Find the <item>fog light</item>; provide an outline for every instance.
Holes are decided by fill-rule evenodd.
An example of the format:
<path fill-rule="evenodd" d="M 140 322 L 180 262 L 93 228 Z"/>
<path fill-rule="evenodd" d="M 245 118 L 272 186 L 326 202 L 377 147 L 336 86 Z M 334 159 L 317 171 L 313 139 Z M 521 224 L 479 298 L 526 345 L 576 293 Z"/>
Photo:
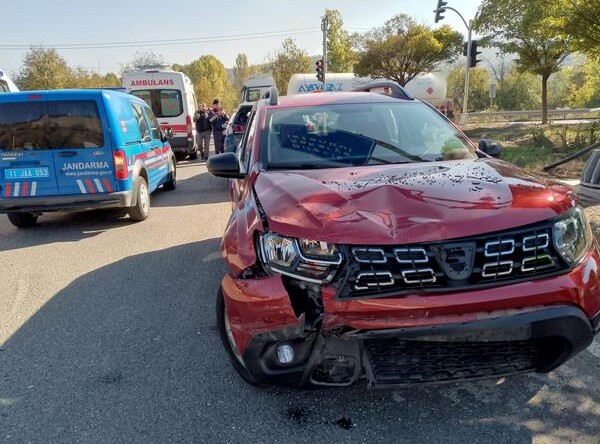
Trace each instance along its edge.
<path fill-rule="evenodd" d="M 281 364 L 289 364 L 293 362 L 294 356 L 294 351 L 293 349 L 290 345 L 286 344 L 282 344 L 284 345 L 279 345 L 277 349 L 277 353 L 278 359 Z"/>

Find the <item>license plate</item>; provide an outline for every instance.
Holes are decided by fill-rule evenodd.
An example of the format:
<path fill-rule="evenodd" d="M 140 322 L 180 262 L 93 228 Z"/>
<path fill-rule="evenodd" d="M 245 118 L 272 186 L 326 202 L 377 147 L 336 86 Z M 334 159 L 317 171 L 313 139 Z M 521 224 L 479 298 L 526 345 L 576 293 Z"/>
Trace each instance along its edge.
<path fill-rule="evenodd" d="M 34 168 L 18 168 L 6 169 L 4 173 L 4 179 L 28 179 L 45 178 L 49 177 L 49 167 L 36 167 Z"/>

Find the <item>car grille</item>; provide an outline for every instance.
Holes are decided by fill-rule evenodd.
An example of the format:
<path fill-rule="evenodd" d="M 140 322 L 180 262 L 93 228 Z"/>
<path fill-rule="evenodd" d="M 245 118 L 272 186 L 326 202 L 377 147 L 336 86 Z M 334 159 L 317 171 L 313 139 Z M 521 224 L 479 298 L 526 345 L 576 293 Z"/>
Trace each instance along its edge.
<path fill-rule="evenodd" d="M 376 385 L 390 385 L 448 381 L 494 377 L 542 369 L 556 360 L 563 350 L 564 344 L 555 343 L 551 345 L 550 340 L 506 341 L 498 342 L 444 342 L 410 341 L 393 338 L 386 339 L 369 339 L 364 341 L 364 346 Z"/>
<path fill-rule="evenodd" d="M 339 298 L 394 295 L 410 292 L 426 291 L 430 292 L 466 289 L 512 283 L 555 274 L 568 269 L 568 265 L 557 254 L 552 242 L 552 224 L 546 224 L 445 242 L 390 246 L 346 246 L 349 267 L 345 280 L 338 293 Z"/>

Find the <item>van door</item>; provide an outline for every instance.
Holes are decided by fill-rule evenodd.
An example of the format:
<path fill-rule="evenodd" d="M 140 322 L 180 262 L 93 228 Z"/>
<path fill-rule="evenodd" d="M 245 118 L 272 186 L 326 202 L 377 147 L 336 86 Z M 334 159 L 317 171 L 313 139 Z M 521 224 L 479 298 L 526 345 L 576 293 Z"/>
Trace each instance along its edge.
<path fill-rule="evenodd" d="M 141 153 L 135 156 L 136 160 L 143 161 L 148 173 L 148 186 L 149 192 L 153 192 L 158 187 L 157 161 L 158 163 L 157 155 L 160 151 L 159 143 L 162 146 L 162 142 L 153 139 L 149 117 L 148 119 L 147 115 L 152 114 L 148 107 L 136 103 L 132 103 L 133 112 L 138 125 L 141 137 Z M 145 109 L 147 112 L 143 113 Z"/>
<path fill-rule="evenodd" d="M 53 151 L 58 190 L 59 195 L 111 193 L 116 188 L 111 146 L 106 119 L 102 119 L 98 103 L 92 99 L 87 100 L 48 101 L 48 144 Z"/>
<path fill-rule="evenodd" d="M 146 165 L 148 169 L 151 184 L 149 186 L 150 191 L 154 191 L 158 186 L 164 182 L 168 173 L 168 148 L 162 140 L 162 134 L 160 129 L 160 125 L 152 111 L 149 107 L 144 107 L 144 109 L 150 128 L 152 139 L 151 146 L 151 150 L 148 154 L 146 161 Z"/>
<path fill-rule="evenodd" d="M 58 193 L 53 154 L 48 145 L 47 134 L 47 102 L 38 94 L 27 95 L 23 94 L 16 98 L 11 98 L 10 102 L 0 102 L 0 197 L 5 198 L 52 196 Z"/>

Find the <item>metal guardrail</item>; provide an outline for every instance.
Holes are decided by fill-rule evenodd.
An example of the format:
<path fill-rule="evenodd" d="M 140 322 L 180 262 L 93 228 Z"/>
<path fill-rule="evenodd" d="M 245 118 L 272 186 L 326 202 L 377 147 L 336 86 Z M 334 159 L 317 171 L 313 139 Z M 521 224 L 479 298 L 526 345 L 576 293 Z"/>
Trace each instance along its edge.
<path fill-rule="evenodd" d="M 491 123 L 516 122 L 541 121 L 541 110 L 528 110 L 524 111 L 509 111 L 487 112 L 476 112 L 468 114 L 468 121 L 470 124 L 475 123 Z M 588 119 L 600 119 L 600 109 L 594 109 L 586 108 L 584 109 L 570 109 L 548 110 L 548 117 L 549 121 Z M 458 122 L 462 113 L 455 113 L 455 118 Z"/>

